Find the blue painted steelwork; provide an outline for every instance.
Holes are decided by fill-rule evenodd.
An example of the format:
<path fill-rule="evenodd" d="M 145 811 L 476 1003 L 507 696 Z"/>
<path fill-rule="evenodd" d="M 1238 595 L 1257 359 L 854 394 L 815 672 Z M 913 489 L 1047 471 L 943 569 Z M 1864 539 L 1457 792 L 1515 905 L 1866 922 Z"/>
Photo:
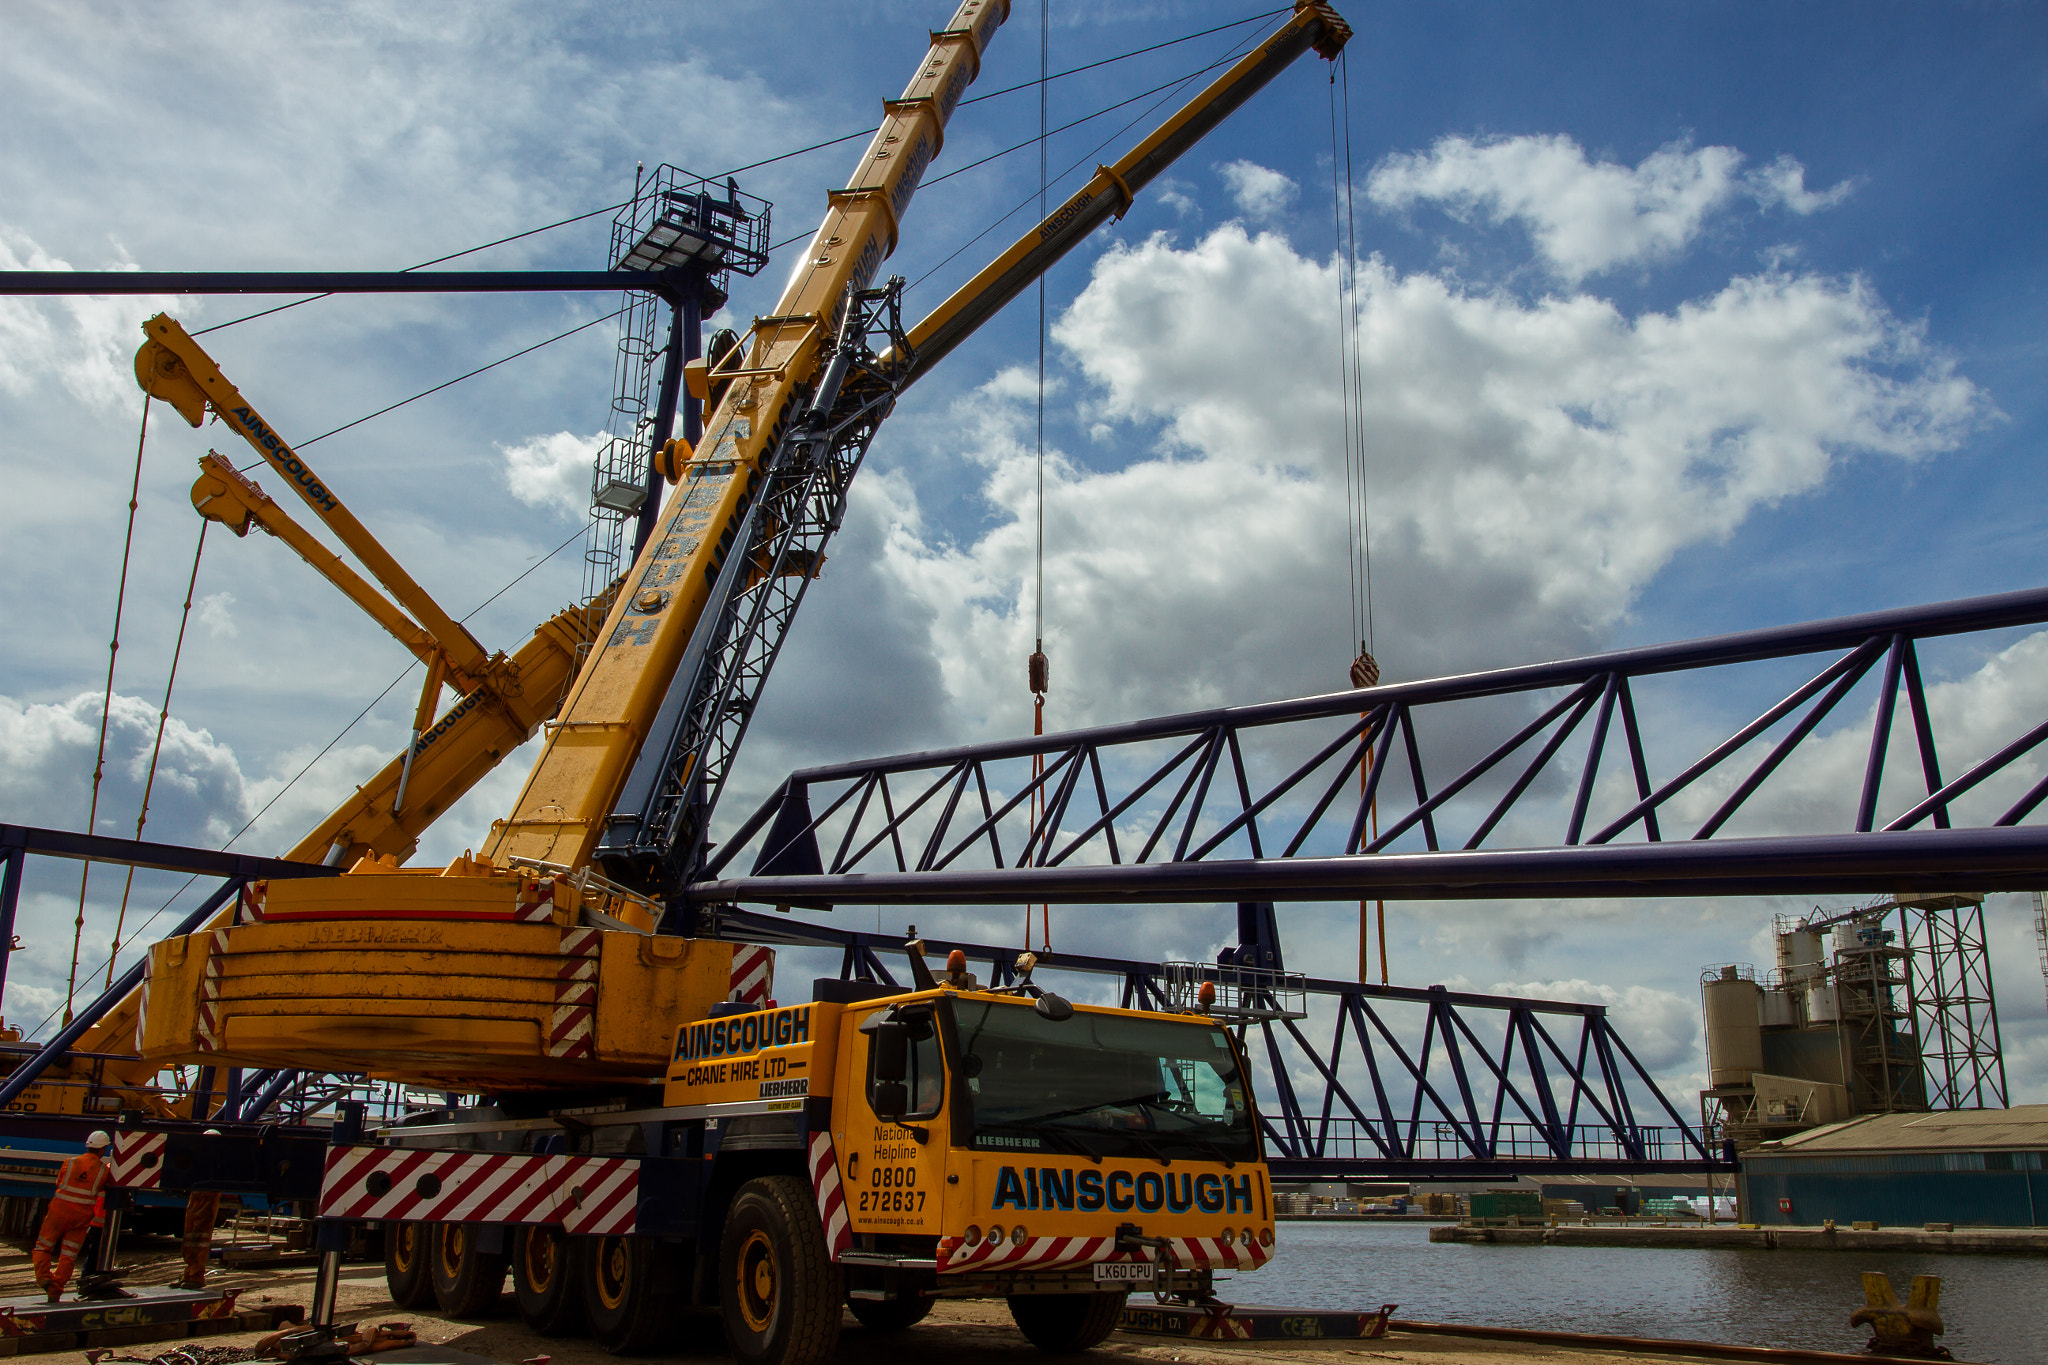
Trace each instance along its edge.
<path fill-rule="evenodd" d="M 2048 798 L 2048 778 L 1963 828 L 1957 803 L 2048 739 L 2047 719 L 1945 779 L 1918 658 L 1921 641 L 2048 623 L 2048 588 L 1466 675 L 803 770 L 794 773 L 708 860 L 704 877 L 681 891 L 691 902 L 951 904 L 1216 901 L 1220 899 L 1477 898 L 1880 892 L 1927 881 L 1986 890 L 2033 888 L 2048 871 L 2048 827 L 2024 824 Z M 1879 676 L 1863 777 L 1849 829 L 1796 836 L 1729 837 L 1730 821 L 1868 673 Z M 1810 655 L 1832 655 L 1806 682 L 1656 783 L 1631 683 L 1645 678 Z M 1488 700 L 1505 699 L 1532 717 L 1448 781 L 1430 786 L 1424 751 L 1485 733 Z M 1753 744 L 1769 746 L 1696 827 L 1667 836 L 1676 801 Z M 1916 768 L 1909 805 L 1880 827 L 1877 818 L 1895 717 L 1903 700 Z M 1271 753 L 1291 741 L 1308 755 L 1282 777 L 1254 782 L 1247 752 Z M 1544 809 L 1538 778 L 1569 781 L 1572 799 Z M 752 876 L 721 875 L 749 847 L 755 851 Z M 1616 814 L 1593 823 L 1597 793 Z M 1546 843 L 1529 833 L 1555 820 Z M 1042 756 L 1042 777 L 1023 769 Z"/>
<path fill-rule="evenodd" d="M 1292 1018 L 1243 1019 L 1237 1029 L 1250 1057 L 1262 1052 L 1268 1089 L 1259 1098 L 1269 1160 L 1277 1177 L 1485 1179 L 1504 1175 L 1726 1170 L 1617 1034 L 1601 1005 L 1304 978 L 1295 980 L 1334 1028 L 1330 1046 L 1319 1049 Z M 707 918 L 702 930 L 717 939 L 841 949 L 841 977 L 899 985 L 884 956 L 901 952 L 902 938 L 722 907 Z M 1044 956 L 1041 968 L 1117 977 L 1124 1007 L 1175 1008 L 1161 963 L 1065 953 Z M 1229 955 L 1277 978 L 1282 966 L 1271 932 L 1271 906 L 1249 905 L 1239 918 L 1253 933 Z M 1015 948 L 931 941 L 934 952 L 958 948 L 998 986 L 1014 982 Z M 1319 1094 L 1294 1081 L 1305 1070 L 1319 1078 Z"/>
<path fill-rule="evenodd" d="M 0 941 L 0 954 L 11 954 L 11 927 L 20 885 L 20 866 L 30 854 L 205 875 L 225 875 L 228 879 L 171 930 L 171 937 L 193 932 L 236 896 L 247 880 L 338 875 L 340 869 L 265 857 L 15 825 L 0 825 L 0 847 L 8 856 L 7 874 L 0 882 L 0 922 L 10 926 L 10 937 Z M 0 1084 L 0 1109 L 12 1104 L 53 1064 L 66 1057 L 74 1044 L 142 982 L 147 961 L 139 961 L 120 975 L 101 995 L 81 1009 L 41 1051 L 20 1063 Z M 4 981 L 4 965 L 0 965 L 0 981 Z"/>
<path fill-rule="evenodd" d="M 1871 1221 L 1886 1227 L 1917 1227 L 1933 1221 L 1963 1226 L 2048 1227 L 2048 1154 L 2036 1151 L 1957 1151 L 1860 1155 L 1749 1155 L 1744 1158 L 1739 1186 L 1747 1219 L 1767 1225 L 1813 1226 L 1831 1219 L 1844 1228 L 1857 1221 Z"/>

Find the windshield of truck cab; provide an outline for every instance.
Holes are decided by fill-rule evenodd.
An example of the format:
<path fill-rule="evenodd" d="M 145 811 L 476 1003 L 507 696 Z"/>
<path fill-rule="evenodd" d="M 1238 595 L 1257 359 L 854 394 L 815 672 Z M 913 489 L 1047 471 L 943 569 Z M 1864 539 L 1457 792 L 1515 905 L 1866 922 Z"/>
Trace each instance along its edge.
<path fill-rule="evenodd" d="M 956 1023 L 975 1148 L 1036 1151 L 1102 1156 L 1143 1156 L 1205 1160 L 1256 1160 L 1258 1149 L 1245 1083 L 1223 1028 L 1204 1020 L 1183 1022 L 1079 1011 L 1057 1023 L 1040 1016 L 1027 1002 L 956 1001 Z"/>

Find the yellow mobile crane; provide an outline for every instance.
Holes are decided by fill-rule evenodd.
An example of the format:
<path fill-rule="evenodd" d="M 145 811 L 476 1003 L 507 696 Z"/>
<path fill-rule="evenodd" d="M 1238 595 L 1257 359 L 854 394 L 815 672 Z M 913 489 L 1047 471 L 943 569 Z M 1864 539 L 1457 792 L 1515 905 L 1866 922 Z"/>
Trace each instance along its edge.
<path fill-rule="evenodd" d="M 429 665 L 413 745 L 292 853 L 348 871 L 260 887 L 216 925 L 155 945 L 139 1027 L 142 1064 L 246 1065 L 366 1073 L 488 1099 L 371 1136 L 342 1121 L 319 1187 L 322 1219 L 386 1224 L 386 1273 L 396 1302 L 473 1313 L 496 1297 L 509 1266 L 524 1317 L 540 1331 L 589 1330 L 619 1352 L 659 1341 L 677 1304 L 718 1305 L 736 1356 L 759 1365 L 809 1365 L 831 1352 L 842 1298 L 873 1327 L 909 1326 L 939 1297 L 1006 1296 L 1025 1335 L 1054 1352 L 1086 1348 L 1105 1336 L 1133 1285 L 1201 1299 L 1217 1269 L 1255 1269 L 1272 1254 L 1272 1207 L 1248 1068 L 1229 1032 L 1202 1015 L 1075 1007 L 1031 984 L 984 991 L 957 961 L 937 980 L 911 943 L 912 992 L 821 980 L 810 1004 L 777 1008 L 757 989 L 763 951 L 697 937 L 666 895 L 691 875 L 729 758 L 874 432 L 904 388 L 1302 52 L 1334 57 L 1350 31 L 1322 0 L 1309 0 L 1157 131 L 1091 181 L 922 323 L 902 327 L 899 282 L 871 287 L 913 193 L 1008 1 L 964 0 L 831 204 L 772 315 L 755 320 L 749 342 L 688 374 L 692 392 L 715 400 L 703 441 L 660 452 L 670 494 L 557 709 L 552 698 L 581 639 L 564 614 L 515 655 L 488 654 L 417 586 L 175 321 L 152 319 L 137 376 L 196 425 L 210 411 L 257 450 L 396 600 L 353 573 L 217 455 L 204 462 L 193 500 L 203 515 L 280 536 Z M 477 853 L 436 869 L 402 867 L 421 827 L 539 723 L 547 741 L 513 811 Z M 327 1243 L 315 1320 L 330 1320 L 339 1251 Z M 444 683 L 463 699 L 428 725 Z"/>
<path fill-rule="evenodd" d="M 964 0 L 838 191 L 776 306 L 722 362 L 692 368 L 692 392 L 721 393 L 696 451 L 676 442 L 663 455 L 674 490 L 605 617 L 509 819 L 497 823 L 477 854 L 436 870 L 400 867 L 420 829 L 554 709 L 552 688 L 577 642 L 565 612 L 514 658 L 489 654 L 429 598 L 175 321 L 153 318 L 137 366 L 142 384 L 197 424 L 209 411 L 248 442 L 397 598 L 403 612 L 318 557 L 277 511 L 213 460 L 194 491 L 202 510 L 238 525 L 259 524 L 292 542 L 430 664 L 421 718 L 447 678 L 466 688 L 460 701 L 290 855 L 340 861 L 348 875 L 273 884 L 239 919 L 155 948 L 142 1041 L 143 1060 L 357 1071 L 472 1091 L 583 1086 L 596 1077 L 654 1074 L 675 1026 L 731 991 L 731 947 L 687 937 L 661 896 L 687 875 L 704 816 L 751 706 L 778 639 L 843 505 L 846 483 L 896 393 L 1099 224 L 1127 209 L 1133 193 L 1303 51 L 1333 56 L 1350 32 L 1327 5 L 1305 0 L 1270 36 L 908 333 L 886 318 L 895 296 L 869 288 L 984 48 L 1007 13 L 1005 0 Z M 761 602 L 782 592 L 781 620 L 762 622 Z M 636 922 L 666 916 L 668 931 L 649 940 Z"/>

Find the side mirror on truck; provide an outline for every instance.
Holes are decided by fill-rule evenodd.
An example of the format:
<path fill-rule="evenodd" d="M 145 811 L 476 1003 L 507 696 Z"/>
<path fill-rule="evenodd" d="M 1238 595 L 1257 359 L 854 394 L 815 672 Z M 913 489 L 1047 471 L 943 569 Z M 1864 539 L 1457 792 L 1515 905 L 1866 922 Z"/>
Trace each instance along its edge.
<path fill-rule="evenodd" d="M 908 1088 L 905 1082 L 908 1070 L 909 1025 L 901 1020 L 885 1020 L 872 1025 L 871 1051 L 870 1106 L 877 1118 L 886 1121 L 900 1120 L 910 1109 Z"/>

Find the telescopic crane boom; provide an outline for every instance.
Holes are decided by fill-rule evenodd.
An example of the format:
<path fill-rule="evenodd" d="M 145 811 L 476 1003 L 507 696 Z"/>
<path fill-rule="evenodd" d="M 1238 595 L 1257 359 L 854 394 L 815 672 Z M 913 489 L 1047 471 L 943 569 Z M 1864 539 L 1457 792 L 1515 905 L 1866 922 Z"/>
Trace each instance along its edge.
<path fill-rule="evenodd" d="M 367 1072 L 472 1092 L 587 1085 L 604 1077 L 658 1074 L 674 1024 L 763 981 L 744 973 L 729 945 L 671 936 L 692 926 L 672 916 L 652 941 L 628 926 L 688 876 L 701 857 L 706 823 L 787 626 L 843 513 L 848 483 L 902 388 L 1109 217 L 1128 210 L 1132 194 L 1304 51 L 1334 57 L 1350 30 L 1326 4 L 1305 0 L 1259 45 L 909 333 L 900 322 L 900 281 L 871 287 L 950 116 L 1008 10 L 1008 0 L 964 0 L 863 153 L 847 188 L 829 193 L 829 208 L 771 315 L 756 319 L 745 342 L 688 381 L 715 402 L 698 447 L 672 442 L 659 462 L 674 489 L 616 594 L 509 819 L 497 822 L 480 855 L 440 869 L 400 869 L 396 859 L 361 857 L 343 877 L 274 884 L 231 924 L 157 946 L 141 1034 L 144 1059 Z M 450 801 L 504 752 L 467 716 L 491 710 L 517 725 L 520 707 L 490 694 L 493 678 L 527 680 L 528 659 L 488 655 L 412 582 L 173 322 L 157 319 L 150 337 L 178 366 L 145 349 L 137 372 L 201 415 L 210 406 L 259 449 L 397 600 L 397 607 L 308 551 L 283 518 L 209 470 L 217 515 L 278 533 L 325 571 L 431 667 L 478 685 L 433 728 L 438 756 L 416 744 L 293 855 L 383 853 L 403 828 L 395 807 L 430 755 L 440 761 L 433 791 Z"/>

